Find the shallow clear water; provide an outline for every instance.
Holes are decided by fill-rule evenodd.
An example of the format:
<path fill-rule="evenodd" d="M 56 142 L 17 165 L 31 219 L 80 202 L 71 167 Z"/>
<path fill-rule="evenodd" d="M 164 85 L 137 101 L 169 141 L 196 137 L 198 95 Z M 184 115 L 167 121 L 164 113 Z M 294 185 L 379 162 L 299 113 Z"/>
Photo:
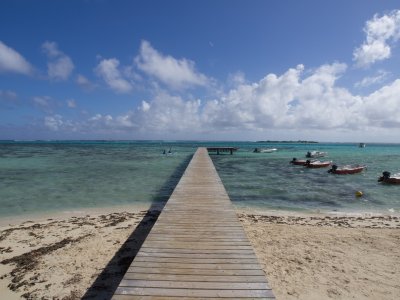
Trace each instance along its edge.
<path fill-rule="evenodd" d="M 179 179 L 186 162 L 190 157 L 190 153 L 180 152 L 167 157 L 163 155 L 159 144 L 125 143 L 91 143 L 79 142 L 77 143 L 36 143 L 0 144 L 0 215 L 16 215 L 26 213 L 48 211 L 59 211 L 67 209 L 73 209 L 156 202 L 168 199 L 172 189 Z"/>
<path fill-rule="evenodd" d="M 282 210 L 307 211 L 370 212 L 400 212 L 400 185 L 394 186 L 378 184 L 377 179 L 383 171 L 400 172 L 400 145 L 369 145 L 365 148 L 358 148 L 356 144 L 262 144 L 238 142 L 213 143 L 197 142 L 72 142 L 0 142 L 0 216 L 8 216 L 42 212 L 132 204 L 148 204 L 166 200 L 179 179 L 192 155 L 198 146 L 237 146 L 241 149 L 233 155 L 212 155 L 213 161 L 234 204 L 244 208 L 264 208 Z M 368 170 L 360 174 L 341 176 L 328 174 L 326 169 L 309 169 L 288 164 L 292 157 L 303 158 L 307 150 L 328 151 L 328 160 L 332 160 L 338 165 L 350 163 L 364 164 L 368 165 Z M 251 153 L 255 147 L 276 147 L 279 151 L 272 153 Z M 172 149 L 173 155 L 162 155 L 163 150 Z M 365 196 L 359 198 L 355 197 L 355 192 L 361 190 Z"/>
<path fill-rule="evenodd" d="M 358 148 L 356 144 L 317 144 L 313 145 L 297 144 L 264 144 L 264 146 L 279 148 L 276 153 L 261 153 L 255 154 L 251 152 L 253 147 L 242 148 L 240 152 L 231 157 L 225 156 L 213 156 L 214 162 L 233 202 L 242 207 L 250 207 L 248 206 L 281 210 L 337 212 L 362 212 L 387 213 L 400 211 L 400 186 L 378 184 L 377 179 L 385 169 L 393 173 L 400 172 L 400 145 L 385 145 L 371 144 L 364 148 Z M 336 165 L 353 164 L 367 164 L 367 170 L 359 174 L 349 175 L 335 175 L 327 173 L 328 168 L 312 169 L 292 165 L 288 162 L 294 157 L 305 159 L 305 153 L 310 150 L 328 151 L 328 156 L 320 160 L 332 160 Z M 354 196 L 357 191 L 363 191 L 363 197 Z"/>

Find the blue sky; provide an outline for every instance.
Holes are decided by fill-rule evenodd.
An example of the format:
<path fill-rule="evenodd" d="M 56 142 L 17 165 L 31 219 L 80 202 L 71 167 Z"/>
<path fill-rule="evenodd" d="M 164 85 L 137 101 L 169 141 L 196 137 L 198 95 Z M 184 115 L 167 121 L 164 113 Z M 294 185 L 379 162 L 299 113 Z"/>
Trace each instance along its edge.
<path fill-rule="evenodd" d="M 377 142 L 400 142 L 400 6 L 398 1 L 287 1 L 221 1 L 108 1 L 104 0 L 70 1 L 40 1 L 2 0 L 0 4 L 0 139 L 185 139 L 224 140 L 305 139 L 322 141 Z"/>

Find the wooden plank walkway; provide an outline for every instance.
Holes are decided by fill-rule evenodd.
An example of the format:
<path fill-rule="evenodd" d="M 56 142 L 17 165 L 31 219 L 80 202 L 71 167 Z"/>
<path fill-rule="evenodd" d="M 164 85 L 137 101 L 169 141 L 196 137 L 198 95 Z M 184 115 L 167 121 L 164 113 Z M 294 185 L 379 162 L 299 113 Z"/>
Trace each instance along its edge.
<path fill-rule="evenodd" d="M 234 209 L 216 170 L 209 156 L 206 148 L 199 148 L 196 152 L 190 163 L 147 238 L 119 285 L 112 299 L 118 300 L 139 299 L 274 299 L 273 293 L 267 282 L 265 275 L 257 259 L 253 249 L 237 217 Z"/>

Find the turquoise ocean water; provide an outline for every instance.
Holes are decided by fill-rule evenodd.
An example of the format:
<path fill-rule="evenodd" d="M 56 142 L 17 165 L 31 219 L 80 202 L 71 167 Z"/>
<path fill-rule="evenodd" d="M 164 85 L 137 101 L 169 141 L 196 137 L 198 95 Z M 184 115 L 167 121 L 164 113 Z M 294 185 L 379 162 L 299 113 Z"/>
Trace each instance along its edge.
<path fill-rule="evenodd" d="M 400 144 L 367 144 L 366 148 L 359 148 L 357 144 L 319 143 L 315 144 L 234 142 L 131 142 L 125 141 L 13 142 L 5 141 L 0 143 L 0 216 L 14 216 L 26 214 L 105 207 L 116 205 L 147 204 L 161 202 L 167 199 L 180 177 L 192 155 L 199 146 L 233 146 L 241 148 L 233 155 L 212 155 L 213 161 L 234 204 L 241 208 L 283 210 L 307 212 L 371 213 L 400 213 L 400 185 L 384 185 L 377 182 L 377 178 L 386 170 L 395 173 L 400 172 Z M 288 163 L 293 157 L 304 158 L 305 153 L 310 150 L 328 151 L 328 159 L 339 165 L 351 163 L 366 164 L 369 168 L 361 174 L 343 176 L 328 174 L 326 169 L 309 169 L 299 166 L 293 166 Z M 279 150 L 273 153 L 252 153 L 255 147 L 273 147 Z M 355 196 L 356 191 L 362 191 L 364 195 L 360 199 Z M 162 155 L 164 149 L 172 151 L 172 155 Z"/>

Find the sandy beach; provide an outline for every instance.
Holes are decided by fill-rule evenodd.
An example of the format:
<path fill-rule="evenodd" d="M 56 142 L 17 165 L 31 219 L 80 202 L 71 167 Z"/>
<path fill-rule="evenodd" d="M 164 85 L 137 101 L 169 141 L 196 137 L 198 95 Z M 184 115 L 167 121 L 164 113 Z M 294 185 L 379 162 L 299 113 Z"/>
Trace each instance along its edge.
<path fill-rule="evenodd" d="M 277 299 L 400 299 L 400 218 L 396 216 L 374 216 L 354 217 L 344 216 L 276 214 L 269 212 L 261 212 L 238 211 L 238 216 L 244 227 L 269 280 Z M 1 227 L 0 236 L 0 294 L 2 299 L 106 299 L 110 297 L 155 221 L 160 211 L 156 210 L 136 210 L 122 211 L 32 220 L 27 220 Z"/>
<path fill-rule="evenodd" d="M 400 218 L 388 216 L 355 217 L 327 216 L 298 216 L 239 214 L 240 219 L 266 273 L 277 299 L 400 299 Z"/>

